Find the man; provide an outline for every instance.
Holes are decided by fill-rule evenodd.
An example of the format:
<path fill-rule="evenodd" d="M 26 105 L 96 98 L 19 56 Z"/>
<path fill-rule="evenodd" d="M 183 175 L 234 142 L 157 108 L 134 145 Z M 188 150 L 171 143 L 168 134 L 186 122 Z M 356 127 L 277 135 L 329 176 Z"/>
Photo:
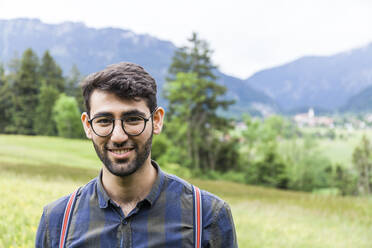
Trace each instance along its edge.
<path fill-rule="evenodd" d="M 194 197 L 192 185 L 175 176 L 164 173 L 156 162 L 151 160 L 152 135 L 162 132 L 164 109 L 156 105 L 156 82 L 142 67 L 132 63 L 119 63 L 108 67 L 102 71 L 89 75 L 82 83 L 84 99 L 87 111 L 81 117 L 86 135 L 92 141 L 97 154 L 103 164 L 100 175 L 78 190 L 69 221 L 69 226 L 66 232 L 65 247 L 194 247 Z M 232 216 L 228 205 L 217 197 L 205 191 L 201 191 L 202 211 L 202 247 L 237 247 L 235 231 Z M 37 233 L 36 247 L 59 247 L 63 220 L 66 207 L 70 198 L 66 196 L 48 205 L 44 209 Z"/>

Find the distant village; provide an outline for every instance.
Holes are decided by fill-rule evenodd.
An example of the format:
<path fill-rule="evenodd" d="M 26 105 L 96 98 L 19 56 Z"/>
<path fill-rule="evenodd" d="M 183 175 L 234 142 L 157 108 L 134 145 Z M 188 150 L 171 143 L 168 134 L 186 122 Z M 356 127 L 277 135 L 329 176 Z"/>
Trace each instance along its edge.
<path fill-rule="evenodd" d="M 298 127 L 326 127 L 331 129 L 336 127 L 343 128 L 347 129 L 348 131 L 352 131 L 356 129 L 364 129 L 372 127 L 372 113 L 369 114 L 359 115 L 342 116 L 332 117 L 324 115 L 322 116 L 317 116 L 313 108 L 310 108 L 307 113 L 303 113 L 297 114 L 293 117 L 293 121 L 297 124 Z"/>
<path fill-rule="evenodd" d="M 299 128 L 308 127 L 321 127 L 331 129 L 337 128 L 341 128 L 349 132 L 356 130 L 367 129 L 372 129 L 372 113 L 360 114 L 338 115 L 326 116 L 328 115 L 317 115 L 312 107 L 305 113 L 300 113 L 288 118 L 290 120 Z M 237 122 L 235 125 L 237 130 L 242 130 L 246 129 L 246 124 L 243 122 Z"/>

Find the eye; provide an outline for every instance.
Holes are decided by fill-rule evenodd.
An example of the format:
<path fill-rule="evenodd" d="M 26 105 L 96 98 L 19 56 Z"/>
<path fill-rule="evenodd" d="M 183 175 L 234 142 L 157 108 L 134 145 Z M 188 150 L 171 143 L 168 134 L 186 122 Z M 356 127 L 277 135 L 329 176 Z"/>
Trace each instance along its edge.
<path fill-rule="evenodd" d="M 95 121 L 92 121 L 96 124 L 104 126 L 104 125 L 108 125 L 112 124 L 112 119 L 110 118 L 104 117 L 100 117 L 93 120 Z"/>
<path fill-rule="evenodd" d="M 131 125 L 135 125 L 140 124 L 145 120 L 142 117 L 138 116 L 127 116 L 129 117 L 125 117 L 124 120 L 125 123 Z"/>

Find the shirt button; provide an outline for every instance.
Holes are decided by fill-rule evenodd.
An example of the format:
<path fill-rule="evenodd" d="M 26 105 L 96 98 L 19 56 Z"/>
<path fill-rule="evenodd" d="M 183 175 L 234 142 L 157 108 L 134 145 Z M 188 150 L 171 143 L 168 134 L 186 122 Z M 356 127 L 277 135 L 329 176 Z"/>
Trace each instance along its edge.
<path fill-rule="evenodd" d="M 122 220 L 122 224 L 125 225 L 127 224 L 127 222 L 124 218 L 124 220 Z"/>

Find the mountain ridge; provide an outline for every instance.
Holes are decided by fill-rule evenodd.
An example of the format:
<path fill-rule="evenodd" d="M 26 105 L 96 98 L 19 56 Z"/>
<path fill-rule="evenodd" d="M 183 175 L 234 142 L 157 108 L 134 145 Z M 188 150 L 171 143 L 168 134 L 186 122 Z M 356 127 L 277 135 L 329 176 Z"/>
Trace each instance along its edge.
<path fill-rule="evenodd" d="M 289 111 L 292 109 L 306 107 L 320 107 L 335 111 L 345 105 L 350 98 L 372 84 L 372 45 L 370 42 L 368 45 L 358 48 L 328 56 L 306 56 L 285 64 L 272 68 L 263 70 L 256 73 L 247 79 L 245 81 L 255 89 L 263 91 L 277 102 L 282 110 Z"/>
<path fill-rule="evenodd" d="M 162 88 L 164 84 L 168 69 L 174 52 L 177 47 L 170 41 L 161 40 L 147 34 L 137 34 L 129 30 L 114 27 L 96 28 L 89 27 L 80 22 L 63 22 L 59 24 L 46 24 L 38 19 L 19 18 L 10 20 L 0 20 L 0 57 L 2 61 L 9 61 L 14 55 L 14 51 L 20 54 L 30 46 L 40 57 L 45 50 L 49 50 L 51 54 L 62 68 L 67 74 L 75 63 L 82 74 L 85 75 L 103 69 L 108 65 L 122 61 L 130 61 L 141 65 L 155 78 L 158 83 L 158 89 L 160 98 L 159 102 L 164 104 L 165 102 L 161 95 Z M 235 112 L 243 111 L 247 112 L 258 103 L 268 107 L 269 111 L 275 111 L 275 104 L 270 97 L 259 91 L 253 89 L 241 79 L 229 76 L 217 70 L 219 78 L 217 82 L 225 86 L 229 89 L 227 95 L 238 102 L 230 108 Z"/>

